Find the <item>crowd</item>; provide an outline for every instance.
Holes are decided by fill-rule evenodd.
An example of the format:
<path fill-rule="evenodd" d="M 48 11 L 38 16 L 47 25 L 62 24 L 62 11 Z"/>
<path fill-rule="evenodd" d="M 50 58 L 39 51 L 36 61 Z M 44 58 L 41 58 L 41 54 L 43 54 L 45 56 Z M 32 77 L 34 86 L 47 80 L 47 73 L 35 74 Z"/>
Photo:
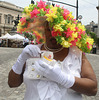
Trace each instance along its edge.
<path fill-rule="evenodd" d="M 0 47 L 4 47 L 6 44 L 6 40 L 2 39 L 0 39 Z"/>
<path fill-rule="evenodd" d="M 24 37 L 23 41 L 11 40 L 7 39 L 9 40 L 4 39 L 0 39 L 0 47 L 25 47 L 30 44 L 36 44 L 36 43 L 34 39 L 29 40 L 25 35 L 25 39 Z"/>
<path fill-rule="evenodd" d="M 25 35 L 25 37 L 23 41 L 23 47 L 25 47 L 30 44 L 36 44 L 35 39 L 33 39 L 29 40 Z"/>

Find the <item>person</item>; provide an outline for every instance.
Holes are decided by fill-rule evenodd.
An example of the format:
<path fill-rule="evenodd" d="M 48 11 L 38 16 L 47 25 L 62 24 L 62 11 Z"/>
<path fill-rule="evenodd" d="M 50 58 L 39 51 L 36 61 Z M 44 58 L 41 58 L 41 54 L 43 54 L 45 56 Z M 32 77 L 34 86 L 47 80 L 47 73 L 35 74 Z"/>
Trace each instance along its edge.
<path fill-rule="evenodd" d="M 50 27 L 48 21 L 45 21 L 45 28 L 44 26 L 45 32 L 45 43 L 40 44 L 36 45 L 29 45 L 24 48 L 22 52 L 19 56 L 16 62 L 12 67 L 12 68 L 9 73 L 8 80 L 8 84 L 11 88 L 20 86 L 23 82 L 26 84 L 26 91 L 25 95 L 24 100 L 82 100 L 82 94 L 90 96 L 95 96 L 97 92 L 97 81 L 96 76 L 92 67 L 90 63 L 83 52 L 76 46 L 65 47 L 57 42 L 56 38 L 52 36 Z M 41 78 L 39 79 L 28 78 L 30 77 L 28 76 L 30 72 L 28 64 L 29 64 L 28 60 L 31 58 L 34 59 L 34 60 L 35 70 L 41 75 L 45 77 L 45 79 Z M 52 58 L 57 62 L 52 66 L 45 62 L 41 59 L 40 58 L 43 51 L 47 52 L 48 51 L 52 52 L 54 57 Z M 35 60 L 37 58 L 39 58 L 39 60 Z"/>
<path fill-rule="evenodd" d="M 97 48 L 95 43 L 94 42 L 93 47 L 92 53 L 95 54 L 96 54 L 96 52 Z"/>
<path fill-rule="evenodd" d="M 34 44 L 34 40 L 32 39 L 31 38 L 30 44 Z"/>
<path fill-rule="evenodd" d="M 23 39 L 23 46 L 25 47 L 29 44 L 29 40 L 25 35 L 25 39 Z"/>

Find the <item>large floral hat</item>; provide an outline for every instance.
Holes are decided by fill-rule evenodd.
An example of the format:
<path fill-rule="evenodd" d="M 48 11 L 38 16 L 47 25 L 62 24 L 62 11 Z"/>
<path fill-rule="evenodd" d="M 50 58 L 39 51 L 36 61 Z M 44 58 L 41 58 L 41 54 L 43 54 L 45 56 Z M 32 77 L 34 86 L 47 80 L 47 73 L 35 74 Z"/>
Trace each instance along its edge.
<path fill-rule="evenodd" d="M 37 5 L 33 4 L 29 5 L 29 7 L 25 7 L 23 13 L 22 18 L 21 18 L 17 27 L 17 32 L 21 33 L 26 32 L 30 32 L 36 36 L 38 44 L 39 43 L 44 43 L 45 41 L 44 33 L 44 29 L 43 25 L 45 21 L 45 20 L 49 22 L 49 26 L 51 27 L 51 32 L 52 36 L 56 38 L 57 43 L 61 44 L 62 46 L 67 48 L 72 46 L 76 46 L 81 50 L 84 52 L 89 52 L 91 51 L 94 40 L 89 36 L 87 35 L 85 31 L 86 31 L 85 26 L 78 22 L 74 17 L 71 12 L 63 7 L 61 7 L 57 5 L 54 8 L 51 4 L 50 6 L 46 4 L 47 3 L 41 0 L 40 1 L 35 4 Z M 44 20 L 42 16 L 46 16 L 46 18 Z"/>

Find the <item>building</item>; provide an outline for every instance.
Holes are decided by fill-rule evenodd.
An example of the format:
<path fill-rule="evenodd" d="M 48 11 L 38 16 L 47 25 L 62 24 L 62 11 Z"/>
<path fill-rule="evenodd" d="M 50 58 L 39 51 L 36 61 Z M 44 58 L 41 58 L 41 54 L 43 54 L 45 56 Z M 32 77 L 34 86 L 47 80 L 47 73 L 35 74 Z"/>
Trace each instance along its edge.
<path fill-rule="evenodd" d="M 19 14 L 20 18 L 22 15 L 23 8 L 19 7 L 15 5 L 4 1 L 0 1 L 0 36 L 1 36 L 11 31 L 14 26 L 14 24 L 13 20 L 17 20 L 16 19 Z"/>
<path fill-rule="evenodd" d="M 89 31 L 96 33 L 94 34 L 98 35 L 98 24 L 97 24 L 93 21 L 91 21 L 88 25 L 84 26 L 87 28 L 85 29 L 91 30 Z"/>

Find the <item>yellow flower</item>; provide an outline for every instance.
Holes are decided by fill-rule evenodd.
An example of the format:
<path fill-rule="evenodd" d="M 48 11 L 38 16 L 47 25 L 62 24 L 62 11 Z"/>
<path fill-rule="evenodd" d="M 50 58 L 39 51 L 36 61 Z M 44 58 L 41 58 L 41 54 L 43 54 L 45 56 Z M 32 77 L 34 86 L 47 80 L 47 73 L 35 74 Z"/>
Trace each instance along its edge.
<path fill-rule="evenodd" d="M 66 28 L 70 28 L 71 27 L 71 23 L 68 23 L 66 26 Z"/>
<path fill-rule="evenodd" d="M 60 31 L 65 31 L 61 28 L 61 24 L 57 24 L 59 25 L 56 25 L 53 27 L 55 31 L 59 30 Z"/>
<path fill-rule="evenodd" d="M 22 17 L 30 18 L 31 14 L 29 13 L 27 14 L 23 14 Z"/>
<path fill-rule="evenodd" d="M 59 24 L 64 25 L 67 23 L 66 20 L 64 20 Z"/>
<path fill-rule="evenodd" d="M 70 37 L 72 38 L 69 38 L 68 42 L 69 40 L 69 42 L 74 41 L 74 37 Z"/>
<path fill-rule="evenodd" d="M 77 26 L 74 24 L 68 23 L 66 26 L 66 28 L 70 28 L 71 31 L 76 31 L 75 27 Z"/>
<path fill-rule="evenodd" d="M 83 31 L 85 31 L 85 26 L 83 25 L 80 24 L 82 23 L 78 23 L 77 26 L 78 27 L 78 31 L 80 31 L 80 29 Z"/>
<path fill-rule="evenodd" d="M 78 40 L 76 43 L 76 44 L 80 49 L 81 47 L 81 42 Z"/>
<path fill-rule="evenodd" d="M 57 7 L 52 7 L 52 9 L 51 9 L 55 15 L 57 12 Z"/>
<path fill-rule="evenodd" d="M 25 8 L 24 8 L 26 13 L 29 14 L 30 14 L 31 11 L 27 5 Z"/>
<path fill-rule="evenodd" d="M 70 37 L 68 41 L 70 42 L 76 40 L 74 39 L 78 37 L 78 33 L 76 32 L 75 34 L 73 31 L 72 36 L 73 37 Z"/>
<path fill-rule="evenodd" d="M 77 38 L 78 37 L 78 33 L 76 32 L 74 33 L 73 31 L 72 36 L 72 37 Z"/>
<path fill-rule="evenodd" d="M 47 21 L 48 21 L 51 22 L 49 21 L 53 22 L 54 19 L 52 18 L 57 18 L 57 15 L 56 15 L 52 12 L 51 11 L 50 9 L 49 14 L 44 15 L 47 16 Z"/>
<path fill-rule="evenodd" d="M 44 8 L 41 9 L 43 11 L 44 11 Z M 40 9 L 38 9 L 39 12 L 40 10 Z"/>
<path fill-rule="evenodd" d="M 51 22 L 49 21 L 53 22 L 54 19 L 52 18 L 57 18 L 57 14 L 56 16 L 57 11 L 57 7 L 53 7 L 51 8 L 53 9 L 49 10 L 49 14 L 44 15 L 47 16 L 47 21 Z"/>
<path fill-rule="evenodd" d="M 92 38 L 88 37 L 87 36 L 86 42 L 87 42 L 92 45 L 94 42 L 94 40 Z"/>
<path fill-rule="evenodd" d="M 72 43 L 67 42 L 69 41 L 63 40 L 61 44 L 63 47 L 69 48 L 71 44 Z"/>
<path fill-rule="evenodd" d="M 71 24 L 70 30 L 71 28 L 72 31 L 76 31 L 75 27 L 77 26 L 75 24 Z"/>
<path fill-rule="evenodd" d="M 20 32 L 21 28 L 18 24 L 17 29 L 17 31 Z"/>
<path fill-rule="evenodd" d="M 73 17 L 72 12 L 70 12 L 70 14 L 66 15 L 70 17 L 68 18 L 74 18 L 74 15 Z"/>

